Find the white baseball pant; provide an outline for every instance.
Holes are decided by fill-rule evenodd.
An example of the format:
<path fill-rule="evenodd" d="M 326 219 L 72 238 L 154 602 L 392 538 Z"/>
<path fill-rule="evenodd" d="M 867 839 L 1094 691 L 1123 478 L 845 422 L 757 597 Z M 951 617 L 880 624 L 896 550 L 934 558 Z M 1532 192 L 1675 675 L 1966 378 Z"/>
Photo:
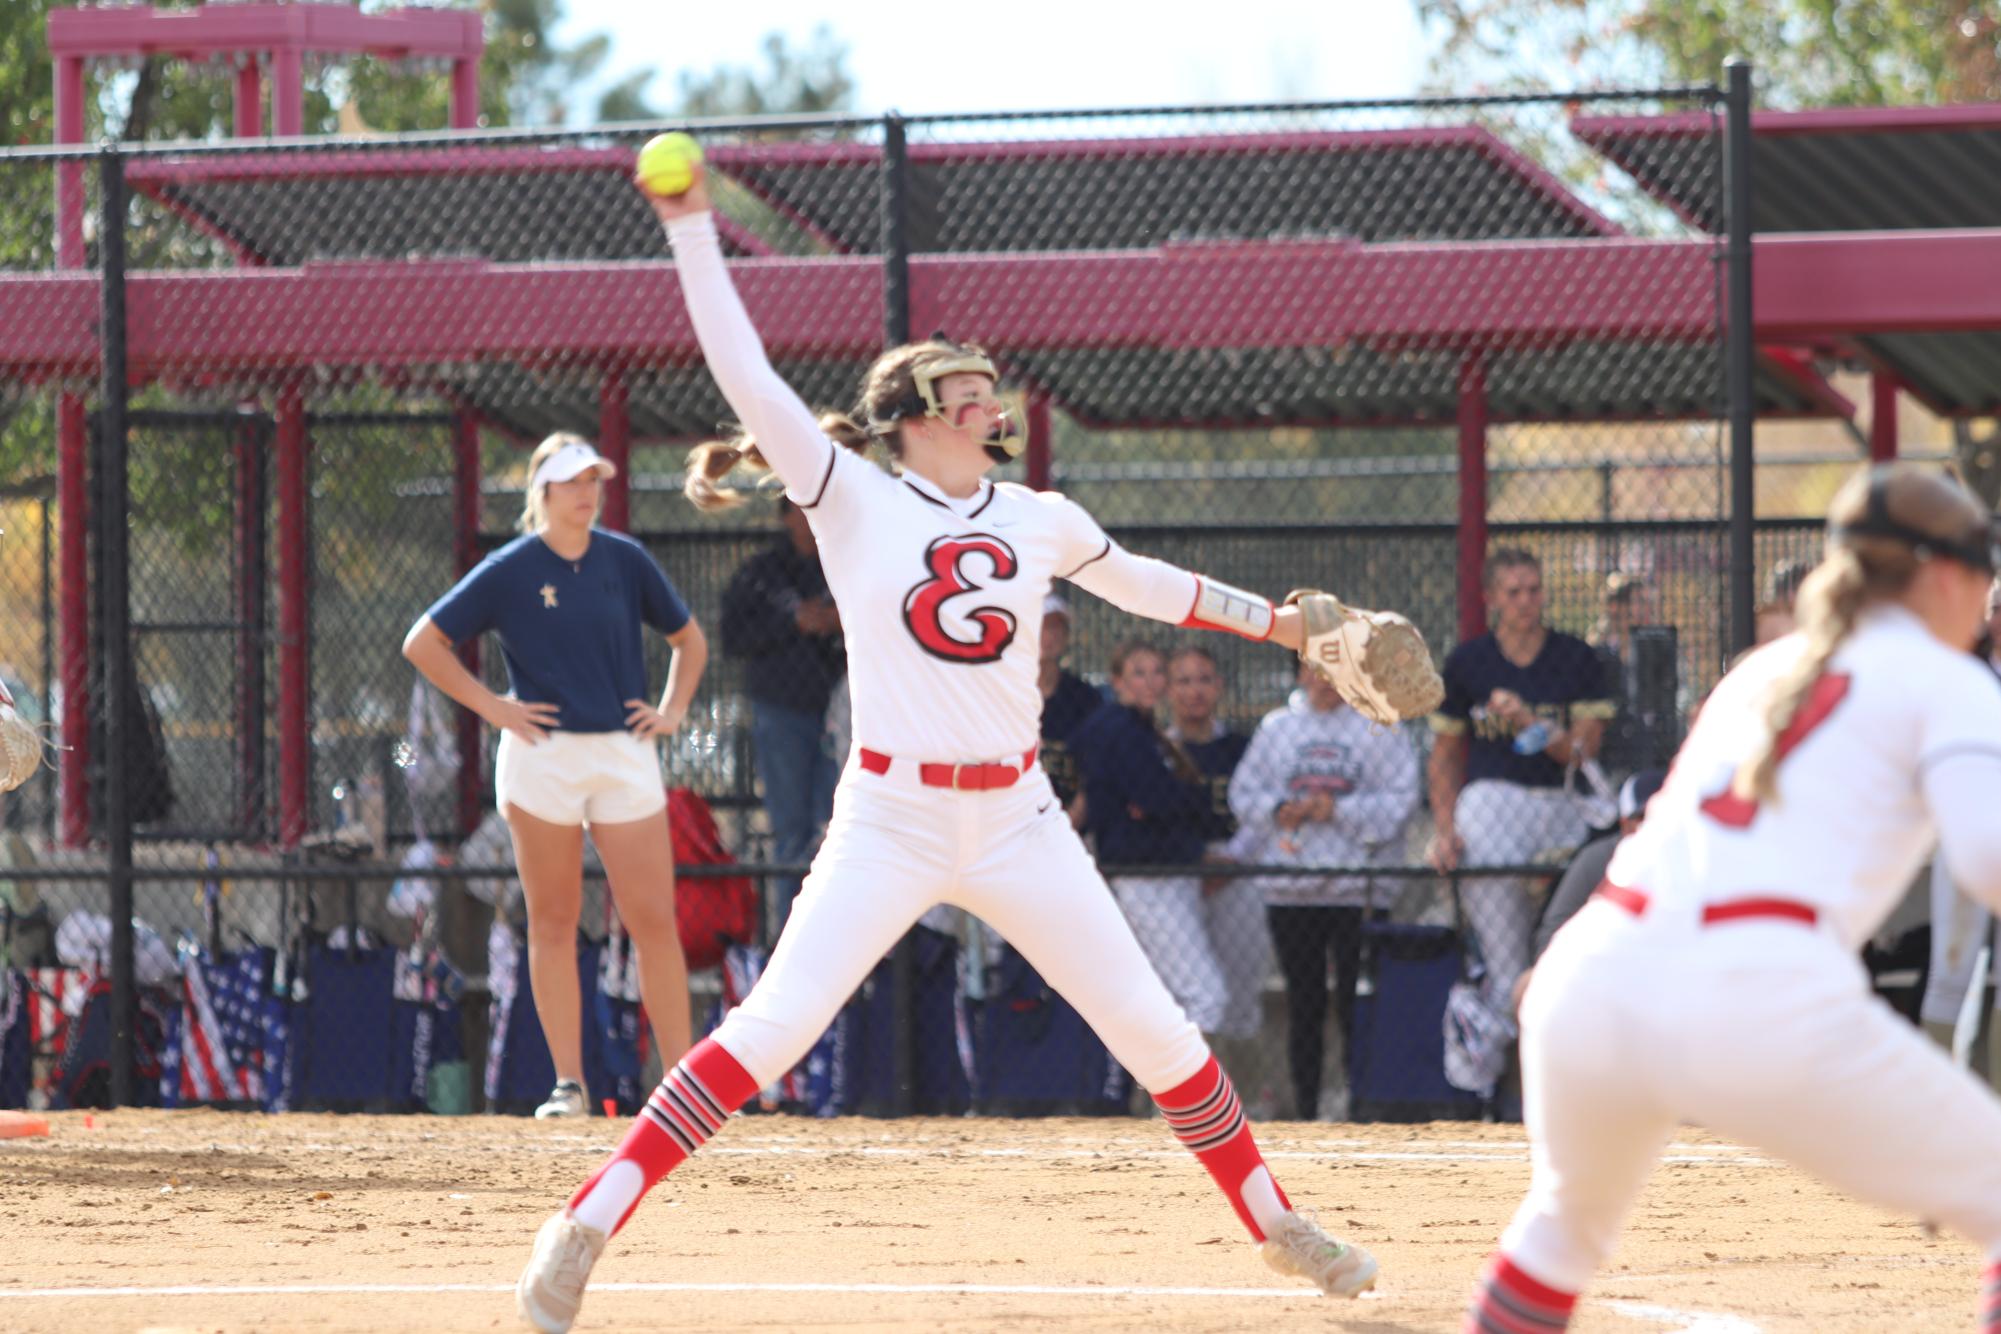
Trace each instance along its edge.
<path fill-rule="evenodd" d="M 2001 1260 L 2001 1102 L 1872 994 L 1859 960 L 1826 931 L 1786 921 L 1640 923 L 1617 907 L 1596 899 L 1559 933 L 1537 967 L 1522 1010 L 1522 1060 L 1526 1119 L 1532 1143 L 1532 1189 L 1501 1240 L 1504 1251 L 1534 1278 L 1560 1289 L 1578 1292 L 1610 1254 L 1623 1219 L 1678 1123 L 1690 1122 L 1798 1165 L 1864 1201 L 1949 1225 Z"/>
<path fill-rule="evenodd" d="M 1454 827 L 1466 845 L 1462 866 L 1519 865 L 1546 860 L 1553 852 L 1576 848 L 1589 832 L 1578 796 L 1557 788 L 1533 788 L 1498 780 L 1480 780 L 1467 785 L 1460 793 L 1454 811 Z M 1485 993 L 1506 1014 L 1511 1007 L 1514 982 L 1532 961 L 1537 901 L 1532 881 L 1518 877 L 1468 877 L 1459 882 L 1463 905 L 1487 969 Z"/>
<path fill-rule="evenodd" d="M 838 786 L 829 829 L 758 985 L 718 1028 L 714 1037 L 763 1087 L 795 1065 L 878 961 L 926 910 L 942 901 L 967 910 L 994 928 L 1077 1010 L 1123 1066 L 1148 1090 L 1169 1089 L 1198 1073 L 1209 1056 L 1207 1046 L 1149 964 L 1039 766 L 1008 789 L 960 791 L 919 785 L 915 764 L 898 758 L 885 775 L 867 773 L 852 759 Z"/>

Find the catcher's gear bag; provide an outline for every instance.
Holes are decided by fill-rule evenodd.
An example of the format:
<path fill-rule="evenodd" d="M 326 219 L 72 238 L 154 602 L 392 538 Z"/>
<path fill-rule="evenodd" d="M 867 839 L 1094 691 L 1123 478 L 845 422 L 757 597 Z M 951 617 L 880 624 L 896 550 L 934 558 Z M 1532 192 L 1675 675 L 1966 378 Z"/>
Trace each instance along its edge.
<path fill-rule="evenodd" d="M 44 742 L 40 731 L 19 716 L 12 702 L 0 687 L 0 792 L 12 791 L 26 782 L 42 764 Z"/>
<path fill-rule="evenodd" d="M 1442 704 L 1445 688 L 1420 631 L 1406 618 L 1393 612 L 1364 611 L 1349 607 L 1331 595 L 1317 590 L 1295 590 L 1284 601 L 1300 606 L 1303 620 L 1301 659 L 1325 676 L 1349 705 L 1378 724 L 1394 724 L 1429 714 Z"/>

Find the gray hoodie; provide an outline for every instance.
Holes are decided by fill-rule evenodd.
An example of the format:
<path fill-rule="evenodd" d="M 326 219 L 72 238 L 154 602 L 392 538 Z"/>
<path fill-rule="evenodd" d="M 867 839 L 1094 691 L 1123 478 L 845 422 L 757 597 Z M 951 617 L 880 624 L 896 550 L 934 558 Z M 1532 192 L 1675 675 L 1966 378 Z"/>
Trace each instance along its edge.
<path fill-rule="evenodd" d="M 1255 864 L 1315 866 L 1377 866 L 1401 862 L 1403 829 L 1419 802 L 1419 766 L 1416 748 L 1402 729 L 1377 726 L 1344 704 L 1323 712 L 1310 708 L 1305 690 L 1294 690 L 1287 705 L 1264 716 L 1230 783 L 1230 805 L 1241 826 L 1230 850 L 1238 861 Z M 1267 902 L 1285 904 L 1362 904 L 1369 889 L 1366 876 L 1320 878 L 1273 877 L 1254 880 Z M 1321 790 L 1334 794 L 1333 820 L 1303 823 L 1294 831 L 1282 831 L 1273 820 L 1281 803 Z"/>

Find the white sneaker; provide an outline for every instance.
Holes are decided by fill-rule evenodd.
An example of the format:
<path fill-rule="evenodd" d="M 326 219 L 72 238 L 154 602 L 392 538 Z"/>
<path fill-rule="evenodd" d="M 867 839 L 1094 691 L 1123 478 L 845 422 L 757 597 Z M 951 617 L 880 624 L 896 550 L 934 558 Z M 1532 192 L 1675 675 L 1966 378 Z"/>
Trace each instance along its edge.
<path fill-rule="evenodd" d="M 538 1232 L 531 1257 L 517 1284 L 517 1310 L 524 1320 L 545 1334 L 563 1334 L 570 1329 L 580 1309 L 589 1275 L 607 1241 L 607 1234 L 574 1220 L 565 1209 L 548 1219 Z"/>
<path fill-rule="evenodd" d="M 1352 1297 L 1374 1286 L 1378 1270 L 1377 1262 L 1362 1248 L 1331 1239 L 1312 1216 L 1295 1212 L 1287 1212 L 1276 1227 L 1269 1231 L 1261 1251 L 1268 1266 L 1282 1274 L 1307 1278 L 1329 1296 Z"/>
<path fill-rule="evenodd" d="M 548 1119 L 580 1117 L 589 1115 L 585 1092 L 581 1085 L 574 1081 L 560 1080 L 545 1101 L 534 1112 L 535 1119 Z"/>

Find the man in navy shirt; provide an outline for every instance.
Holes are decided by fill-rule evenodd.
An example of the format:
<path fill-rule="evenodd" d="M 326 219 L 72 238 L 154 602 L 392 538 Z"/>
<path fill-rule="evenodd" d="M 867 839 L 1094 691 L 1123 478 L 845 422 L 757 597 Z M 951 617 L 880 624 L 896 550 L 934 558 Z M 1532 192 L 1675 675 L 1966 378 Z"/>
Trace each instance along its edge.
<path fill-rule="evenodd" d="M 1441 873 L 1467 867 L 1520 865 L 1547 860 L 1581 844 L 1588 832 L 1578 767 L 1594 758 L 1613 709 L 1601 660 L 1585 641 L 1546 627 L 1540 561 L 1520 548 L 1500 548 L 1487 561 L 1484 584 L 1489 605 L 1497 612 L 1494 631 L 1456 646 L 1444 662 L 1445 700 L 1430 722 L 1435 736 L 1428 777 L 1436 829 L 1428 858 Z M 1535 909 L 1531 881 L 1514 877 L 1475 877 L 1461 884 L 1464 908 L 1486 965 L 1487 997 L 1505 1014 L 1516 978 L 1529 964 Z"/>

